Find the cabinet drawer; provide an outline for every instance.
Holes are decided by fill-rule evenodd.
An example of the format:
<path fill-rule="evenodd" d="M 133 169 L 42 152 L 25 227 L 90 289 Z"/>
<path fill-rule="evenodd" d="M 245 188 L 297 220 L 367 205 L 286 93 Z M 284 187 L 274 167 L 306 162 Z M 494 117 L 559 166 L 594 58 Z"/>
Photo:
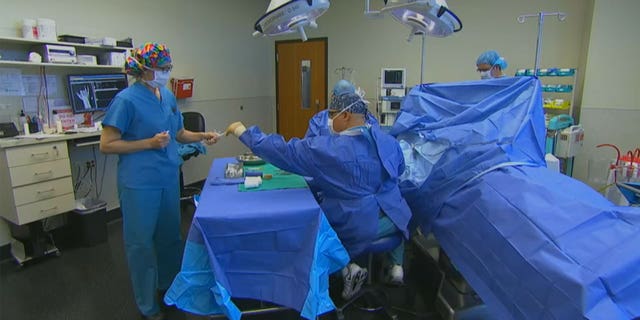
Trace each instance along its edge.
<path fill-rule="evenodd" d="M 19 226 L 20 225 L 42 219 L 48 217 L 73 210 L 75 201 L 74 196 L 73 193 L 46 200 L 36 202 L 16 207 Z"/>
<path fill-rule="evenodd" d="M 70 176 L 71 174 L 69 160 L 67 159 L 61 159 L 59 160 L 36 164 L 25 166 L 14 167 L 9 169 L 11 178 L 12 186 L 16 187 L 55 179 Z"/>
<path fill-rule="evenodd" d="M 68 194 L 73 192 L 72 180 L 71 177 L 64 178 L 16 188 L 13 189 L 15 206 L 18 206 L 34 202 L 57 197 L 63 195 Z"/>
<path fill-rule="evenodd" d="M 9 167 L 21 166 L 55 160 L 68 158 L 68 152 L 67 145 L 65 141 L 59 142 L 25 146 L 21 147 L 9 148 L 6 151 L 7 162 Z"/>

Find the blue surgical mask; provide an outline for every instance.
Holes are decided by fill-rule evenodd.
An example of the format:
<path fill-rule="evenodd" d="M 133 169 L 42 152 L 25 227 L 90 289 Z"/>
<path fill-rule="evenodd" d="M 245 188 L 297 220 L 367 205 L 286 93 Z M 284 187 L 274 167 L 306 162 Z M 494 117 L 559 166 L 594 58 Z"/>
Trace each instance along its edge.
<path fill-rule="evenodd" d="M 159 88 L 167 85 L 168 82 L 170 77 L 170 71 L 165 71 L 153 70 L 154 74 L 154 78 L 153 80 L 145 81 L 148 85 L 154 88 Z"/>

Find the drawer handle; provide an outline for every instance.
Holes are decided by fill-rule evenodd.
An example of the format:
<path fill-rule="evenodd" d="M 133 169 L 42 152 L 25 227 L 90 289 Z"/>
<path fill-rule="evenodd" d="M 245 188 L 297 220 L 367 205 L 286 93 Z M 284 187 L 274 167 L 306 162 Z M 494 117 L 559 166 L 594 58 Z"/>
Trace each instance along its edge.
<path fill-rule="evenodd" d="M 52 211 L 57 211 L 58 207 L 56 206 L 53 207 L 48 209 L 44 209 L 40 210 L 40 213 L 44 213 Z"/>
<path fill-rule="evenodd" d="M 51 175 L 53 173 L 52 170 L 49 170 L 49 171 L 38 173 L 39 172 L 34 173 L 34 176 L 47 175 Z"/>
<path fill-rule="evenodd" d="M 50 189 L 42 191 L 37 191 L 37 193 L 38 195 L 46 193 L 54 192 L 55 190 L 55 188 L 50 188 Z"/>
<path fill-rule="evenodd" d="M 49 156 L 49 152 L 43 152 L 41 153 L 33 153 L 32 152 L 31 157 L 43 157 L 41 156 L 47 157 Z"/>

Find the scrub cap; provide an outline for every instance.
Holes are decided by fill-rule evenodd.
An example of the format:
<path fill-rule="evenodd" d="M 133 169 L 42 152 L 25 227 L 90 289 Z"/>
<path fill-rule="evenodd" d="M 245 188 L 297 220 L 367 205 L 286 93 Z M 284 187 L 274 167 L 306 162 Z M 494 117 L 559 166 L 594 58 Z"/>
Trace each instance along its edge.
<path fill-rule="evenodd" d="M 126 72 L 131 75 L 140 75 L 144 71 L 142 67 L 154 68 L 167 65 L 172 62 L 169 49 L 163 44 L 148 42 L 141 46 L 131 51 L 131 55 L 127 59 L 125 66 Z"/>
<path fill-rule="evenodd" d="M 334 95 L 329 106 L 329 110 L 341 111 L 347 107 L 351 106 L 347 112 L 363 114 L 367 114 L 368 110 L 367 105 L 360 95 L 354 92 L 349 92 L 338 95 Z"/>
<path fill-rule="evenodd" d="M 499 53 L 493 50 L 489 50 L 484 52 L 477 58 L 476 65 L 483 64 L 487 64 L 493 66 L 493 65 L 497 65 L 502 69 L 500 70 L 504 70 L 506 69 L 508 65 L 505 59 L 499 55 Z"/>
<path fill-rule="evenodd" d="M 333 96 L 337 96 L 346 93 L 354 93 L 356 90 L 353 84 L 346 80 L 342 79 L 337 82 L 334 86 L 332 93 Z"/>

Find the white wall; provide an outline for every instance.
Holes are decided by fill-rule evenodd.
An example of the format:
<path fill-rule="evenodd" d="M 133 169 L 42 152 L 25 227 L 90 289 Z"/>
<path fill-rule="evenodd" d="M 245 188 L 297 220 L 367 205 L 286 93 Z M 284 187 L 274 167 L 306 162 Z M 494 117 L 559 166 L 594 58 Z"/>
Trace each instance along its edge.
<path fill-rule="evenodd" d="M 596 145 L 606 143 L 614 144 L 624 151 L 640 147 L 640 79 L 640 44 L 637 33 L 640 28 L 640 21 L 636 18 L 640 9 L 640 2 L 635 0 L 617 0 L 611 1 L 595 0 L 593 24 L 589 45 L 583 96 L 581 120 L 585 130 L 584 148 L 576 159 L 575 177 L 594 185 L 589 179 L 589 174 L 596 175 L 605 168 L 594 166 L 601 159 L 615 159 L 615 153 L 611 148 L 596 149 Z M 588 170 L 591 162 L 592 168 Z"/>
<path fill-rule="evenodd" d="M 583 49 L 590 20 L 590 1 L 556 0 L 498 0 L 470 1 L 448 0 L 449 7 L 462 21 L 464 30 L 447 38 L 426 38 L 424 82 L 443 82 L 479 79 L 475 64 L 477 56 L 485 50 L 493 49 L 501 53 L 509 63 L 507 74 L 513 75 L 518 68 L 534 67 L 538 25 L 536 19 L 528 20 L 522 25 L 515 20 L 520 14 L 561 11 L 567 14 L 566 22 L 560 22 L 556 19 L 547 18 L 544 27 L 544 38 L 542 58 L 542 67 L 581 67 L 581 57 L 586 54 Z M 377 82 L 382 67 L 406 67 L 408 71 L 407 82 L 413 86 L 420 80 L 421 40 L 416 37 L 410 44 L 406 40 L 410 30 L 388 16 L 382 19 L 371 19 L 364 16 L 364 0 L 347 1 L 332 1 L 330 9 L 318 19 L 319 28 L 308 32 L 310 37 L 328 37 L 330 86 L 339 78 L 332 72 L 342 66 L 355 69 L 353 80 L 366 90 L 368 98 L 375 99 Z M 379 9 L 384 2 L 377 0 L 371 0 L 372 9 Z"/>
<path fill-rule="evenodd" d="M 63 0 L 57 1 L 30 0 L 26 1 L 3 1 L 0 11 L 0 36 L 21 37 L 20 26 L 23 18 L 49 18 L 56 21 L 58 35 L 67 34 L 95 37 L 133 38 L 136 45 L 149 41 L 165 42 L 171 50 L 175 66 L 172 76 L 195 78 L 194 97 L 180 102 L 181 111 L 198 111 L 204 115 L 208 129 L 224 130 L 229 122 L 240 120 L 261 125 L 267 132 L 274 129 L 275 117 L 273 40 L 252 38 L 253 24 L 265 11 L 269 1 L 244 0 L 224 1 L 194 0 L 185 1 L 171 0 L 143 1 L 115 0 L 105 1 L 91 0 L 83 1 Z M 209 148 L 207 155 L 191 159 L 184 164 L 185 182 L 189 183 L 205 179 L 213 157 L 234 156 L 247 150 L 236 139 L 225 139 L 218 145 Z M 114 175 L 116 169 L 114 156 L 109 156 L 102 198 L 108 201 L 108 208 L 112 209 L 118 206 Z M 0 97 L 0 118 L 9 119 L 17 115 L 22 106 L 21 97 Z M 70 70 L 56 68 L 47 68 L 47 73 L 55 75 L 61 85 L 53 98 L 67 99 L 63 76 Z M 72 164 L 92 158 L 91 150 L 74 150 Z M 0 246 L 9 242 L 9 234 L 4 221 L 0 220 Z M 37 68 L 24 68 L 24 74 L 37 74 Z M 85 69 L 72 69 L 79 73 L 93 72 Z M 100 169 L 104 156 L 98 155 Z"/>

